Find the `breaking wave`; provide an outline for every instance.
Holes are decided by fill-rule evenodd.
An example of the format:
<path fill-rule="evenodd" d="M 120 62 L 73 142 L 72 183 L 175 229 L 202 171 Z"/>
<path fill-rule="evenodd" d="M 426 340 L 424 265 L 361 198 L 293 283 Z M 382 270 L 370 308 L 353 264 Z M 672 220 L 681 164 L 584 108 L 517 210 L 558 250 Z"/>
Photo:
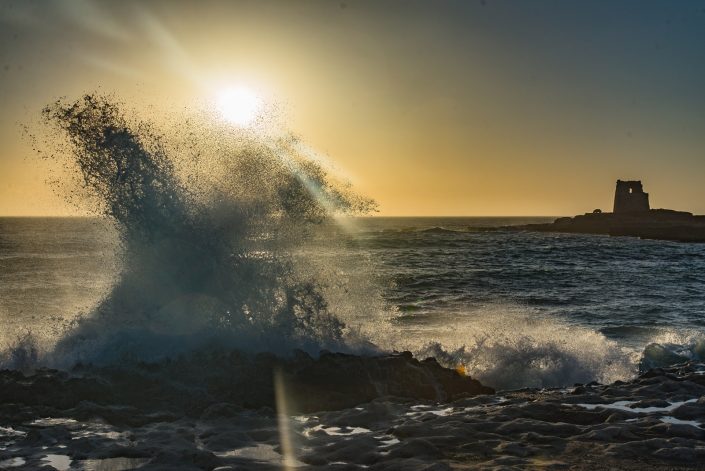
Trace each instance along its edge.
<path fill-rule="evenodd" d="M 121 105 L 103 96 L 87 95 L 72 104 L 60 100 L 44 110 L 43 115 L 52 128 L 53 157 L 68 159 L 66 166 L 73 175 L 64 185 L 71 200 L 114 222 L 121 239 L 122 270 L 111 291 L 90 314 L 74 321 L 49 355 L 49 361 L 60 366 L 79 362 L 103 363 L 129 359 L 154 360 L 189 349 L 216 345 L 254 351 L 285 353 L 297 348 L 316 354 L 321 349 L 347 350 L 364 347 L 327 302 L 321 280 L 298 271 L 292 254 L 309 236 L 313 227 L 333 215 L 365 213 L 374 208 L 374 202 L 352 192 L 349 186 L 331 176 L 322 163 L 307 156 L 305 147 L 291 136 L 272 138 L 218 126 L 199 119 L 179 123 L 170 131 L 159 132 L 153 125 L 129 116 Z"/>
<path fill-rule="evenodd" d="M 668 367 L 692 361 L 705 361 L 705 337 L 696 332 L 679 334 L 668 332 L 651 336 L 641 347 L 624 345 L 592 329 L 542 317 L 536 313 L 526 313 L 514 306 L 503 305 L 491 307 L 486 306 L 480 319 L 452 326 L 450 331 L 436 333 L 436 338 L 443 339 L 412 348 L 418 358 L 434 357 L 444 366 L 461 370 L 487 385 L 499 390 L 563 387 L 595 381 L 606 385 L 619 380 L 626 381 L 652 368 Z"/>
<path fill-rule="evenodd" d="M 28 332 L 0 355 L 0 366 L 30 371 L 36 364 L 70 368 L 79 363 L 97 365 L 152 363 L 156 365 L 184 353 L 240 350 L 248 353 L 265 352 L 287 355 L 297 348 L 315 356 L 323 349 L 358 353 L 408 349 L 420 358 L 433 356 L 444 366 L 461 369 L 493 388 L 554 387 L 597 381 L 604 383 L 627 379 L 646 369 L 705 358 L 703 337 L 653 338 L 643 351 L 623 346 L 600 332 L 527 313 L 511 306 L 483 307 L 475 316 L 456 311 L 447 330 L 430 327 L 415 334 L 412 328 L 394 332 L 373 284 L 355 288 L 345 284 L 352 276 L 325 264 L 344 263 L 339 255 L 319 257 L 326 249 L 316 245 L 322 227 L 333 225 L 333 216 L 364 214 L 374 209 L 374 202 L 354 193 L 348 184 L 336 178 L 319 158 L 292 136 L 275 137 L 224 127 L 204 119 L 181 120 L 164 130 L 135 118 L 123 107 L 107 97 L 88 95 L 73 103 L 60 101 L 44 109 L 44 116 L 51 127 L 52 156 L 66 164 L 67 174 L 59 181 L 70 200 L 113 222 L 119 237 L 121 268 L 110 291 L 93 310 L 68 324 L 49 351 L 43 350 Z M 438 226 L 375 239 L 371 247 L 413 248 L 459 232 Z M 433 280 L 426 285 L 414 284 L 413 291 L 430 290 Z M 413 322 L 423 322 L 422 316 L 416 315 Z"/>
<path fill-rule="evenodd" d="M 661 368 L 675 365 L 691 361 L 705 361 L 705 338 L 701 333 L 695 332 L 678 333 L 668 333 L 656 336 L 644 349 L 639 362 L 639 371 L 644 372 L 654 368 Z"/>
<path fill-rule="evenodd" d="M 480 321 L 459 328 L 461 342 L 459 347 L 449 347 L 437 342 L 427 344 L 417 350 L 417 357 L 433 356 L 444 366 L 459 367 L 485 384 L 498 389 L 505 389 L 557 387 L 593 381 L 605 383 L 627 379 L 635 375 L 638 356 L 606 338 L 601 334 L 586 328 L 568 325 L 555 321 L 513 312 L 508 307 L 501 315 L 489 315 Z"/>

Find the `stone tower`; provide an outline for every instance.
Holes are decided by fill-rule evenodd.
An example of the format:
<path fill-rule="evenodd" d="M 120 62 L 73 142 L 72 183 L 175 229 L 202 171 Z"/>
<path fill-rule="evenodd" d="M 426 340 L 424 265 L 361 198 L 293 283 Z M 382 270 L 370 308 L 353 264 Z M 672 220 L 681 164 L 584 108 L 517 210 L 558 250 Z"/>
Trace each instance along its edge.
<path fill-rule="evenodd" d="M 649 211 L 650 207 L 649 202 L 649 194 L 644 192 L 641 181 L 625 181 L 617 180 L 614 203 L 614 208 L 613 212 L 616 214 L 623 213 L 629 213 Z"/>

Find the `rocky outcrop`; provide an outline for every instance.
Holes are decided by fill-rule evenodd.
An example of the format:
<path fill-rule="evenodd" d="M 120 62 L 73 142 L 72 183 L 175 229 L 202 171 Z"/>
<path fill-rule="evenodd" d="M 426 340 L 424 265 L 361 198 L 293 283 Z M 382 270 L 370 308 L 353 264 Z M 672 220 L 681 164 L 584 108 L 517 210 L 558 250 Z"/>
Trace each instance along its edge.
<path fill-rule="evenodd" d="M 564 217 L 556 219 L 553 223 L 507 226 L 483 229 L 487 231 L 502 230 L 594 234 L 601 234 L 613 236 L 631 236 L 640 238 L 684 242 L 705 242 L 705 216 L 695 216 L 691 213 L 666 209 L 650 209 L 649 194 L 644 192 L 641 181 L 627 181 L 617 180 L 614 199 L 614 212 L 605 214 L 599 208 L 590 213 L 573 217 Z"/>
<path fill-rule="evenodd" d="M 599 234 L 614 236 L 629 236 L 647 239 L 665 240 L 683 242 L 705 242 L 705 216 L 695 216 L 690 213 L 663 209 L 654 209 L 644 212 L 635 212 L 619 214 L 611 213 L 589 213 L 573 217 L 565 217 L 556 219 L 553 223 L 543 224 L 532 224 L 517 226 L 509 226 L 500 228 L 513 231 L 522 230 L 544 232 Z"/>
<path fill-rule="evenodd" d="M 478 381 L 441 366 L 433 357 L 422 361 L 415 360 L 410 352 L 378 357 L 368 357 L 335 353 L 323 353 L 318 360 L 312 360 L 292 369 L 281 372 L 290 402 L 297 410 L 312 411 L 319 410 L 322 404 L 326 405 L 325 409 L 339 409 L 370 401 L 376 398 L 388 396 L 436 401 L 441 402 L 457 399 L 461 397 L 495 393 L 493 389 L 484 386 Z"/>
<path fill-rule="evenodd" d="M 48 404 L 24 405 L 38 394 L 32 387 L 64 385 L 67 392 L 73 388 L 63 376 L 56 385 L 46 382 L 47 372 L 27 377 L 3 372 L 0 376 L 11 384 L 24 383 L 28 388 L 16 404 L 0 403 L 0 468 L 24 470 L 47 469 L 49 457 L 65 458 L 65 469 L 84 469 L 214 470 L 241 469 L 269 471 L 276 469 L 372 469 L 376 470 L 539 469 L 665 471 L 703 468 L 705 452 L 705 365 L 693 361 L 679 365 L 652 369 L 638 377 L 605 385 L 593 382 L 564 388 L 505 391 L 500 395 L 475 395 L 444 403 L 388 397 L 374 399 L 351 408 L 291 416 L 274 414 L 271 409 L 245 410 L 232 403 L 214 403 L 199 413 L 186 415 L 166 412 L 173 405 L 166 401 L 150 409 L 139 409 L 118 403 L 97 404 L 83 400 L 74 408 L 58 411 Z M 449 370 L 438 369 L 432 361 L 414 362 L 407 353 L 374 358 L 324 353 L 320 370 L 315 359 L 302 355 L 291 361 L 301 367 L 288 373 L 310 385 L 313 377 L 342 379 L 334 368 L 348 366 L 352 380 L 374 371 L 391 375 L 412 375 L 424 370 L 441 382 Z"/>
<path fill-rule="evenodd" d="M 408 352 L 374 356 L 362 356 L 339 353 L 324 352 L 316 359 L 301 351 L 288 359 L 269 354 L 248 355 L 238 351 L 227 351 L 214 349 L 156 363 L 143 363 L 104 367 L 79 366 L 71 372 L 43 369 L 26 376 L 18 371 L 0 371 L 0 403 L 10 407 L 39 406 L 64 410 L 77 407 L 83 403 L 121 405 L 139 410 L 157 410 L 190 415 L 199 414 L 215 404 L 224 403 L 246 408 L 277 407 L 277 391 L 285 398 L 288 412 L 307 412 L 352 407 L 380 397 L 397 397 L 441 402 L 481 394 L 491 394 L 495 391 L 454 370 L 442 367 L 433 359 L 419 361 Z"/>

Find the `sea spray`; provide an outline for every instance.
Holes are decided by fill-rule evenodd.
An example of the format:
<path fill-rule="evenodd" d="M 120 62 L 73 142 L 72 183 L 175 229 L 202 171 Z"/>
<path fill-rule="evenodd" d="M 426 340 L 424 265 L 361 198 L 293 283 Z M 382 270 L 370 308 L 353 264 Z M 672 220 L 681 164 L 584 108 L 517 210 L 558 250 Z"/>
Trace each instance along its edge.
<path fill-rule="evenodd" d="M 389 279 L 360 267 L 366 257 L 378 257 L 380 252 L 351 250 L 345 224 L 337 224 L 330 216 L 365 213 L 373 205 L 331 174 L 325 161 L 311 154 L 299 140 L 288 135 L 269 135 L 239 130 L 202 119 L 174 120 L 158 129 L 137 119 L 125 107 L 103 97 L 87 96 L 74 103 L 59 102 L 47 108 L 44 115 L 55 131 L 49 138 L 62 143 L 54 154 L 75 177 L 62 180 L 76 203 L 112 222 L 120 236 L 120 273 L 113 286 L 97 307 L 67 326 L 49 360 L 32 341 L 17 342 L 2 358 L 1 365 L 30 369 L 35 362 L 71 368 L 77 361 L 99 364 L 154 362 L 205 349 L 287 353 L 298 347 L 316 355 L 321 348 L 346 351 L 379 351 L 363 339 L 369 339 L 384 350 L 412 350 L 418 357 L 435 356 L 447 367 L 458 368 L 496 388 L 563 386 L 595 380 L 606 382 L 635 375 L 641 355 L 643 368 L 701 357 L 702 343 L 666 356 L 658 344 L 644 350 L 624 347 L 595 330 L 542 316 L 533 311 L 517 314 L 511 305 L 490 306 L 464 300 L 459 308 L 436 301 L 437 279 L 415 270 L 398 298 L 387 296 L 394 304 L 427 296 L 434 301 L 431 320 L 415 312 L 411 321 L 428 325 L 418 331 L 408 327 L 406 315 L 396 320 L 380 299 L 379 290 Z M 414 257 L 435 271 L 436 261 L 422 249 L 443 243 L 463 251 L 477 250 L 477 243 L 493 244 L 492 251 L 501 249 L 502 239 L 436 229 L 429 231 L 398 231 L 370 239 L 373 249 L 413 248 Z M 459 281 L 452 287 L 465 295 L 483 289 Z M 537 251 L 534 241 L 526 238 L 524 251 Z"/>
<path fill-rule="evenodd" d="M 705 337 L 702 332 L 694 330 L 682 332 L 667 332 L 656 335 L 650 339 L 650 343 L 645 347 L 639 363 L 639 369 L 642 373 L 654 368 L 662 368 L 692 361 L 705 361 Z"/>
<path fill-rule="evenodd" d="M 453 327 L 453 335 L 439 336 L 443 340 L 428 343 L 413 349 L 419 358 L 433 356 L 445 367 L 459 367 L 485 384 L 498 389 L 560 387 L 595 381 L 605 383 L 629 379 L 637 373 L 636 363 L 640 353 L 623 348 L 593 330 L 542 317 L 535 312 L 522 312 L 520 308 L 505 305 L 491 307 L 486 305 L 482 319 L 469 320 Z"/>
<path fill-rule="evenodd" d="M 60 101 L 44 109 L 44 117 L 67 141 L 54 155 L 71 155 L 70 165 L 81 179 L 79 197 L 92 203 L 92 210 L 113 220 L 120 234 L 123 255 L 122 272 L 111 291 L 90 314 L 78 321 L 57 344 L 52 361 L 59 363 L 157 359 L 192 348 L 213 344 L 246 350 L 285 353 L 296 347 L 316 354 L 321 348 L 350 349 L 345 324 L 335 315 L 324 296 L 318 280 L 297 272 L 289 254 L 307 236 L 309 227 L 335 214 L 356 214 L 373 209 L 374 203 L 335 183 L 321 165 L 296 152 L 295 140 L 287 136 L 270 141 L 245 134 L 235 137 L 216 132 L 207 136 L 191 134 L 192 142 L 169 138 L 155 130 L 154 126 L 128 116 L 116 102 L 103 96 L 87 95 L 72 104 Z"/>
<path fill-rule="evenodd" d="M 31 373 L 38 364 L 42 353 L 35 336 L 31 331 L 26 331 L 20 334 L 5 348 L 0 353 L 0 367 L 20 371 L 24 373 Z"/>

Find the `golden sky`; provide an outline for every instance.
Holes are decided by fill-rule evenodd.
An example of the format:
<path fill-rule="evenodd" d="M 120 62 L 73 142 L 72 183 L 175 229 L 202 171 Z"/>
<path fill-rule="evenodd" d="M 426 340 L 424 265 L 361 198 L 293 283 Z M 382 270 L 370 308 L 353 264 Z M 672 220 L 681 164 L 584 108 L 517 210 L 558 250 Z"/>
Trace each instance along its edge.
<path fill-rule="evenodd" d="M 379 201 L 380 215 L 568 215 L 610 208 L 616 179 L 642 179 L 654 206 L 705 213 L 705 8 L 701 2 L 632 1 L 596 2 L 562 1 L 365 1 L 99 2 L 84 0 L 57 2 L 0 0 L 0 215 L 54 215 L 74 211 L 50 190 L 46 165 L 36 158 L 20 127 L 36 121 L 43 106 L 62 96 L 73 98 L 95 90 L 116 94 L 133 106 L 153 110 L 204 105 L 226 87 L 246 87 L 277 107 L 287 128 L 336 162 L 360 192 Z"/>

